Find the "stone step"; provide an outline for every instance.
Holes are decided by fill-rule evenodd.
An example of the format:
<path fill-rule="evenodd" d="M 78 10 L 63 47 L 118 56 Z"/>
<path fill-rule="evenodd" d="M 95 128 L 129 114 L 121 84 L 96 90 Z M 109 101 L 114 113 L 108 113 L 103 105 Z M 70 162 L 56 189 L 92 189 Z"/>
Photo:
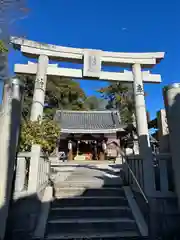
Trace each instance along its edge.
<path fill-rule="evenodd" d="M 79 169 L 74 169 L 73 176 L 76 177 L 82 176 L 83 177 L 101 176 L 115 177 L 119 177 L 120 175 L 120 170 L 114 169 L 116 170 L 112 169 L 100 169 L 98 168 L 94 170 L 95 169 L 87 168 L 81 168 Z"/>
<path fill-rule="evenodd" d="M 141 238 L 137 232 L 135 231 L 116 232 L 114 233 L 111 232 L 111 233 L 104 231 L 104 232 L 99 234 L 95 233 L 81 233 L 65 234 L 67 235 L 61 234 L 50 234 L 44 239 L 53 240 L 70 240 L 74 239 L 79 240 L 85 239 L 90 240 L 90 239 L 97 240 L 126 240 L 124 239 L 131 240 L 140 240 L 145 238 Z"/>
<path fill-rule="evenodd" d="M 125 218 L 115 218 L 111 219 L 105 218 L 91 218 L 85 219 L 87 218 L 82 218 L 80 219 L 63 219 L 49 220 L 47 226 L 47 230 L 48 234 L 56 234 L 58 233 L 66 235 L 67 234 L 80 233 L 93 234 L 91 233 L 101 234 L 105 232 L 105 231 L 111 233 L 123 231 L 137 231 L 137 227 L 135 221 L 131 219 Z"/>
<path fill-rule="evenodd" d="M 123 188 L 122 189 L 123 183 L 120 177 L 120 168 L 115 165 L 102 164 L 101 166 L 94 163 L 94 165 L 85 164 L 67 165 L 67 163 L 62 163 L 60 167 L 54 168 L 58 172 L 54 181 L 55 197 L 52 202 L 47 224 L 46 229 L 46 239 L 52 240 L 59 239 L 92 239 L 100 240 L 104 239 L 108 240 L 127 239 L 140 239 L 140 234 L 135 221 Z"/>
<path fill-rule="evenodd" d="M 66 166 L 67 167 L 61 167 L 55 166 L 53 167 L 52 165 L 51 169 L 52 173 L 54 171 L 60 172 L 60 173 L 65 171 L 66 172 L 75 172 L 73 171 L 77 168 L 74 167 L 70 167 Z"/>
<path fill-rule="evenodd" d="M 117 196 L 117 197 L 121 196 L 125 196 L 125 194 L 123 188 L 118 187 L 114 188 L 116 187 L 108 188 L 110 187 L 104 188 L 83 188 L 85 187 L 74 188 L 70 187 L 72 188 L 56 188 L 55 195 L 62 196 L 62 197 L 79 196 Z"/>
<path fill-rule="evenodd" d="M 98 168 L 94 170 L 95 169 L 80 168 L 82 169 L 74 169 L 73 173 L 73 177 L 77 177 L 82 176 L 82 177 L 86 176 L 90 177 L 95 176 L 106 176 L 113 177 L 117 177 L 121 176 L 118 174 L 120 174 L 120 170 L 116 169 L 115 170 L 113 169 L 100 169 Z"/>
<path fill-rule="evenodd" d="M 72 198 L 56 198 L 52 203 L 52 208 L 57 207 L 84 207 L 86 206 L 90 207 L 97 206 L 95 207 L 116 206 L 128 206 L 128 202 L 126 198 L 124 197 L 74 197 Z"/>
<path fill-rule="evenodd" d="M 107 218 L 111 219 L 114 218 L 125 217 L 131 219 L 133 219 L 133 216 L 130 208 L 125 206 L 126 207 L 77 207 L 71 208 L 73 207 L 65 208 L 52 208 L 50 213 L 49 216 L 49 220 L 66 219 L 78 219 L 85 218 L 83 219 L 92 218 Z"/>
<path fill-rule="evenodd" d="M 108 187 L 115 186 L 115 185 L 119 187 L 119 188 L 122 187 L 122 182 L 116 179 L 113 179 L 106 182 L 106 183 L 102 180 L 101 179 L 99 180 L 85 181 L 87 180 L 83 179 L 80 181 L 67 181 L 69 180 L 59 182 L 55 182 L 54 185 L 55 189 L 64 188 L 103 188 Z"/>
<path fill-rule="evenodd" d="M 56 163 L 60 166 L 74 166 L 78 167 L 87 166 L 94 166 L 92 167 L 96 166 L 100 167 L 103 166 L 107 167 L 108 166 L 119 166 L 119 167 L 122 165 L 114 163 L 114 161 L 110 161 L 106 160 L 102 161 L 100 160 L 96 161 L 98 160 L 92 160 L 76 161 L 78 160 L 68 161 L 63 162 L 61 161 L 56 159 L 55 161 L 53 158 L 51 166 L 52 165 L 54 164 L 52 163 Z"/>

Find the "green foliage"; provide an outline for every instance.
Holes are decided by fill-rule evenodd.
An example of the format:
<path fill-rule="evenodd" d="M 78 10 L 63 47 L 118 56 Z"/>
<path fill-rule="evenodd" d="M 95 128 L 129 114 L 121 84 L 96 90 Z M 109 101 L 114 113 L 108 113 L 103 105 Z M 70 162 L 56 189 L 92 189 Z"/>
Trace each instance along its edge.
<path fill-rule="evenodd" d="M 84 106 L 83 105 L 86 98 L 86 96 L 84 92 L 81 88 L 78 82 L 72 80 L 68 78 L 61 77 L 55 78 L 57 77 L 48 77 L 47 85 L 46 90 L 45 103 L 48 107 L 44 109 L 44 113 L 46 117 L 52 119 L 53 116 L 57 109 L 78 110 L 84 110 Z M 34 87 L 35 77 L 29 76 L 25 76 L 19 75 L 18 77 L 20 78 L 22 82 L 24 82 L 25 87 L 24 92 L 24 97 L 23 112 L 26 117 L 29 117 L 32 102 Z"/>
<path fill-rule="evenodd" d="M 100 99 L 95 96 L 91 96 L 87 97 L 84 101 L 84 106 L 85 110 L 97 110 L 101 109 L 102 105 L 102 99 Z"/>
<path fill-rule="evenodd" d="M 101 88 L 98 92 L 102 93 L 101 94 L 101 97 L 107 100 L 108 104 L 107 102 L 106 108 L 109 109 L 116 109 L 120 111 L 121 117 L 123 122 L 126 123 L 132 123 L 133 119 L 134 107 L 134 99 L 133 95 L 132 86 L 131 85 L 127 85 L 117 82 L 119 83 L 113 83 L 108 86 L 109 87 Z"/>
<path fill-rule="evenodd" d="M 22 122 L 20 138 L 20 151 L 30 151 L 31 149 L 32 144 L 40 144 L 42 148 L 42 150 L 48 154 L 52 153 L 54 150 L 56 146 L 56 142 L 58 137 L 60 133 L 60 129 L 58 125 L 52 120 L 46 120 L 48 119 L 40 121 L 35 121 L 33 122 L 29 120 L 28 121 L 24 121 Z"/>
<path fill-rule="evenodd" d="M 3 41 L 1 39 L 0 42 L 0 53 L 8 52 L 8 50 L 5 45 Z"/>
<path fill-rule="evenodd" d="M 78 82 L 71 79 L 62 77 L 60 78 L 53 77 L 48 79 L 47 84 L 46 98 L 46 102 L 52 110 L 53 109 L 58 109 L 77 110 L 83 110 L 84 108 L 83 103 L 86 97 L 85 93 Z"/>
<path fill-rule="evenodd" d="M 101 104 L 101 100 L 94 96 L 87 97 L 85 93 L 78 82 L 73 80 L 69 78 L 59 77 L 48 77 L 47 85 L 46 90 L 45 103 L 48 107 L 44 107 L 44 118 L 52 119 L 57 109 L 74 110 L 97 110 Z M 25 84 L 24 94 L 23 115 L 29 118 L 33 95 L 34 87 L 35 77 L 31 76 L 19 75 L 20 80 Z"/>

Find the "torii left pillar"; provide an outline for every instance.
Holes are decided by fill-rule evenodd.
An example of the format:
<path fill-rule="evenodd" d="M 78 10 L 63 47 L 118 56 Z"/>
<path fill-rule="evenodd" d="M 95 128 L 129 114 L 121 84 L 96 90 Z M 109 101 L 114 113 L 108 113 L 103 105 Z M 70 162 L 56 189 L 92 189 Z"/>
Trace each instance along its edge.
<path fill-rule="evenodd" d="M 48 56 L 46 55 L 40 55 L 38 60 L 37 69 L 37 73 L 36 77 L 34 90 L 33 101 L 31 111 L 31 118 L 30 116 L 31 121 L 37 121 L 37 120 L 42 118 L 43 114 L 44 103 L 45 99 L 45 95 L 47 78 L 47 71 L 49 60 Z"/>

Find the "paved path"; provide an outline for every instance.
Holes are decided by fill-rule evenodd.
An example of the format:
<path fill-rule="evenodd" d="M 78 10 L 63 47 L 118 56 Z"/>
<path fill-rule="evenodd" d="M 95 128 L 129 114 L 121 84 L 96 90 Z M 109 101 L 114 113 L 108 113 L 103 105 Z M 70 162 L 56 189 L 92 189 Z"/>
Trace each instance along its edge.
<path fill-rule="evenodd" d="M 68 183 L 74 182 L 83 184 L 83 182 L 86 182 L 86 186 L 89 183 L 90 186 L 93 182 L 93 185 L 101 186 L 106 185 L 121 185 L 122 181 L 120 177 L 120 166 L 113 164 L 112 165 L 107 163 L 95 164 L 84 164 L 84 163 L 81 165 L 78 163 L 75 164 L 74 162 L 72 163 L 68 163 L 62 164 L 57 167 L 52 167 L 55 171 L 53 178 L 54 183 L 57 185 L 63 182 L 70 182 Z"/>

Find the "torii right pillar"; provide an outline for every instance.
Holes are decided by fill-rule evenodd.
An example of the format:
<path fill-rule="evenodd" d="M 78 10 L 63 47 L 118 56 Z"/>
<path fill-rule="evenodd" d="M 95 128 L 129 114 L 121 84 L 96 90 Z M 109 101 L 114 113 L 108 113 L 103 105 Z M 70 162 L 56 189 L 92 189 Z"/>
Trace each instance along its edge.
<path fill-rule="evenodd" d="M 135 106 L 137 133 L 138 131 L 139 148 L 140 154 L 143 160 L 144 189 L 147 196 L 149 197 L 153 196 L 155 188 L 154 181 L 154 176 L 152 160 L 152 150 L 150 145 L 148 128 L 147 117 L 145 102 L 142 75 L 141 66 L 139 63 L 135 63 L 132 67 L 132 70 L 134 78 L 133 84 L 134 90 L 134 94 Z"/>

